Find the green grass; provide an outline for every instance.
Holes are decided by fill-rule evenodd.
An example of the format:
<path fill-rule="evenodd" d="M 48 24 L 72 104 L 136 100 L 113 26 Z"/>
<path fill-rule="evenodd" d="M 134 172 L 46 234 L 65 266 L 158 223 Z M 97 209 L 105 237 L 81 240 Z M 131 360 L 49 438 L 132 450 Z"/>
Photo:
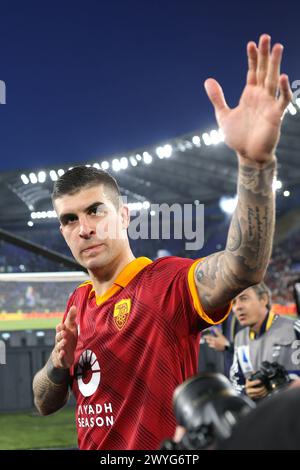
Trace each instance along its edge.
<path fill-rule="evenodd" d="M 77 447 L 77 443 L 75 419 L 75 410 L 72 408 L 66 408 L 54 414 L 47 416 L 38 416 L 35 412 L 21 413 L 0 414 L 0 450 L 30 449 L 47 448 L 72 448 Z"/>
<path fill-rule="evenodd" d="M 51 318 L 45 319 L 35 318 L 37 319 L 15 320 L 0 321 L 0 331 L 8 331 L 34 329 L 48 329 L 55 328 L 58 323 L 60 322 L 60 318 Z"/>

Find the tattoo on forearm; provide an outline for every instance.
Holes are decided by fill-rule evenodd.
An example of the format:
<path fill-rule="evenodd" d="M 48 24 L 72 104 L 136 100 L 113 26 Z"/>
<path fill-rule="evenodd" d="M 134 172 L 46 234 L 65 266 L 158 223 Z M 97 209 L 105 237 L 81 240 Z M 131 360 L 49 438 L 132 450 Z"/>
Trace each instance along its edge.
<path fill-rule="evenodd" d="M 34 402 L 39 412 L 44 415 L 51 414 L 59 409 L 67 402 L 69 395 L 68 387 L 69 383 L 69 373 L 65 374 L 65 378 L 59 377 L 58 383 L 54 383 L 49 377 L 49 370 L 51 370 L 51 364 L 48 363 L 34 376 L 33 384 Z M 53 378 L 57 379 L 56 374 Z"/>
<path fill-rule="evenodd" d="M 46 365 L 47 375 L 51 382 L 52 382 L 57 385 L 60 385 L 67 382 L 69 377 L 69 369 L 62 369 L 54 367 L 52 360 L 52 359 L 51 355 Z"/>
<path fill-rule="evenodd" d="M 239 167 L 238 196 L 238 204 L 232 219 L 229 230 L 226 248 L 223 252 L 216 253 L 206 258 L 200 263 L 196 272 L 196 281 L 201 292 L 201 300 L 205 308 L 210 309 L 220 306 L 232 298 L 245 288 L 258 282 L 264 274 L 268 264 L 271 252 L 274 230 L 275 197 L 272 188 L 272 184 L 276 168 L 275 160 L 260 168 L 243 165 Z"/>
<path fill-rule="evenodd" d="M 227 246 L 228 250 L 232 251 L 233 252 L 237 250 L 240 246 L 242 241 L 242 233 L 238 217 L 237 217 L 236 213 L 235 213 L 232 220 L 230 230 L 228 234 Z"/>

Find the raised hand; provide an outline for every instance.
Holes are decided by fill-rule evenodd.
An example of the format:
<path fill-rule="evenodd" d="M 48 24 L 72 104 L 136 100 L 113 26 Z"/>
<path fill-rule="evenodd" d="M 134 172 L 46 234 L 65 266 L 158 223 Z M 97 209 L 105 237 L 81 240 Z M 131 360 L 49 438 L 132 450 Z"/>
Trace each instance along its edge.
<path fill-rule="evenodd" d="M 76 306 L 72 306 L 68 312 L 67 316 L 64 322 L 60 323 L 56 328 L 55 346 L 51 356 L 54 367 L 67 369 L 71 367 L 74 361 L 74 354 L 76 347 L 78 336 L 78 330 L 76 320 Z"/>
<path fill-rule="evenodd" d="M 209 347 L 218 351 L 224 351 L 226 346 L 229 346 L 229 342 L 225 336 L 216 328 L 212 331 L 215 333 L 215 337 L 214 335 L 205 335 L 205 339 Z"/>
<path fill-rule="evenodd" d="M 218 124 L 225 134 L 225 141 L 228 146 L 237 152 L 239 156 L 245 159 L 260 163 L 264 163 L 273 159 L 275 150 L 280 134 L 281 121 L 285 110 L 292 98 L 292 94 L 287 75 L 280 73 L 283 48 L 282 44 L 275 44 L 270 52 L 271 37 L 264 34 L 260 37 L 258 49 L 254 42 L 249 42 L 247 46 L 248 64 L 247 82 L 237 107 L 230 109 L 225 100 L 222 89 L 216 80 L 210 78 L 205 81 L 205 89 L 214 107 Z"/>

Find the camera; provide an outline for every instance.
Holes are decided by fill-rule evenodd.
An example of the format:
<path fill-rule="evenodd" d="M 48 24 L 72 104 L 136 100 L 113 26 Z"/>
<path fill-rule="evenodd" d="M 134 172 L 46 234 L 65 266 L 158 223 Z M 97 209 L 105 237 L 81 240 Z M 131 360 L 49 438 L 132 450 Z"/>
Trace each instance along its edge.
<path fill-rule="evenodd" d="M 271 363 L 267 361 L 263 361 L 260 369 L 249 377 L 249 380 L 253 381 L 254 380 L 260 380 L 261 382 L 266 388 L 269 393 L 272 393 L 278 390 L 287 385 L 291 382 L 291 378 L 290 378 L 288 373 L 284 367 L 276 362 Z"/>
<path fill-rule="evenodd" d="M 180 442 L 175 442 L 171 439 L 165 440 L 160 447 L 161 450 L 188 450 L 213 449 L 217 444 L 231 435 L 232 429 L 241 418 L 248 414 L 251 409 L 255 408 L 255 404 L 246 396 L 241 396 L 235 391 L 226 377 L 217 373 L 202 373 L 191 378 L 186 381 L 175 390 L 173 397 L 173 407 L 177 423 L 186 430 Z"/>

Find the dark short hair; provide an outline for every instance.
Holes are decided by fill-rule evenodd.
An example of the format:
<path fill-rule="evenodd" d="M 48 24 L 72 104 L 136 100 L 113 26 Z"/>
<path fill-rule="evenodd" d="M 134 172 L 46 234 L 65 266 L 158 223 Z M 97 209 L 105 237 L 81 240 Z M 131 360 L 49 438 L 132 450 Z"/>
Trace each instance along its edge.
<path fill-rule="evenodd" d="M 87 167 L 83 165 L 74 167 L 62 175 L 54 184 L 52 196 L 52 202 L 66 195 L 74 195 L 82 189 L 102 185 L 108 190 L 110 199 L 118 209 L 119 208 L 120 202 L 120 189 L 114 177 L 113 177 L 106 171 L 92 167 Z"/>
<path fill-rule="evenodd" d="M 264 296 L 262 295 L 267 295 L 268 299 L 267 306 L 268 310 L 270 310 L 272 305 L 272 298 L 270 289 L 267 286 L 264 282 L 261 282 L 261 283 L 251 286 L 251 287 L 255 292 L 258 298 L 260 299 Z"/>

